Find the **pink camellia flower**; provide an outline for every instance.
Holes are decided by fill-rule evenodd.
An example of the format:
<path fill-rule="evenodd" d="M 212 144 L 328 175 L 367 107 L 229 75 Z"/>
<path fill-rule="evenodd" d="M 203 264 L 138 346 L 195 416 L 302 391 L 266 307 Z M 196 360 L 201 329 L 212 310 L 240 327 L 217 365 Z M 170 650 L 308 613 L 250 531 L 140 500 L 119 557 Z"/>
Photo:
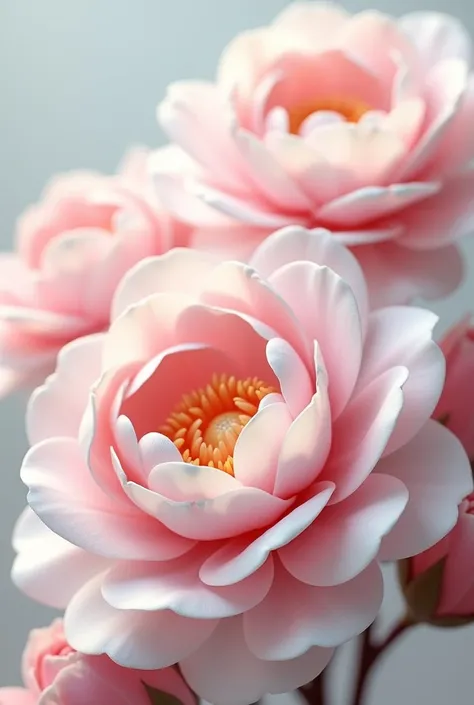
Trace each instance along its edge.
<path fill-rule="evenodd" d="M 470 65 L 471 42 L 460 22 L 446 15 L 418 12 L 396 19 L 372 10 L 352 15 L 333 3 L 296 2 L 287 7 L 270 25 L 246 32 L 234 38 L 221 57 L 215 82 L 179 82 L 172 85 L 158 112 L 160 123 L 174 144 L 174 164 L 169 151 L 158 154 L 154 161 L 158 189 L 167 205 L 193 224 L 207 228 L 231 222 L 242 225 L 224 233 L 215 228 L 215 239 L 227 238 L 229 248 L 246 241 L 250 249 L 270 231 L 289 224 L 328 228 L 337 240 L 350 246 L 364 269 L 375 304 L 405 303 L 418 294 L 431 298 L 446 294 L 459 283 L 462 273 L 461 257 L 452 242 L 471 229 L 474 212 L 474 132 L 474 85 Z"/>
<path fill-rule="evenodd" d="M 442 395 L 435 412 L 435 417 L 443 422 L 461 441 L 470 459 L 474 463 L 474 327 L 469 315 L 452 328 L 445 336 L 440 344 L 447 360 L 446 379 Z"/>
<path fill-rule="evenodd" d="M 32 397 L 26 422 L 32 446 L 21 467 L 30 506 L 19 522 L 14 539 L 17 555 L 13 580 L 33 597 L 65 609 L 65 630 L 70 643 L 84 654 L 108 654 L 114 661 L 132 668 L 161 668 L 178 661 L 186 681 L 200 696 L 217 705 L 246 705 L 265 694 L 290 691 L 314 678 L 326 666 L 336 646 L 364 630 L 376 617 L 384 590 L 378 561 L 412 556 L 437 542 L 455 526 L 460 500 L 473 489 L 468 459 L 455 435 L 429 418 L 438 400 L 444 377 L 444 357 L 431 337 L 437 316 L 419 308 L 395 307 L 368 313 L 366 285 L 356 259 L 327 232 L 293 227 L 277 232 L 258 248 L 250 265 L 229 261 L 215 265 L 206 253 L 180 248 L 138 264 L 122 281 L 114 300 L 110 331 L 81 339 L 63 348 L 56 371 Z"/>
<path fill-rule="evenodd" d="M 474 619 L 474 494 L 470 493 L 460 504 L 458 521 L 455 527 L 446 537 L 433 547 L 406 562 L 403 582 L 408 600 L 415 617 L 450 626 L 453 618 L 462 621 Z M 469 315 L 451 328 L 443 338 L 440 345 L 445 355 L 447 364 L 445 385 L 434 416 L 455 434 L 463 445 L 470 459 L 474 464 L 474 329 Z"/>
<path fill-rule="evenodd" d="M 67 342 L 79 336 L 102 330 L 109 325 L 111 300 L 116 287 L 124 273 L 143 257 L 164 252 L 179 241 L 183 229 L 168 214 L 158 207 L 146 178 L 147 151 L 137 149 L 129 154 L 117 176 L 109 177 L 90 172 L 73 173 L 56 177 L 47 188 L 40 203 L 29 208 L 19 221 L 16 252 L 0 255 L 0 395 L 43 377 L 52 369 L 58 351 Z"/>
<path fill-rule="evenodd" d="M 109 705 L 153 705 L 150 695 L 154 690 L 172 696 L 184 705 L 194 705 L 195 699 L 177 671 L 172 668 L 155 671 L 142 671 L 120 667 L 105 656 L 88 656 L 75 652 L 68 643 L 65 637 L 61 620 L 56 620 L 47 628 L 32 630 L 23 655 L 23 674 L 24 688 L 0 688 L 0 705 Z"/>

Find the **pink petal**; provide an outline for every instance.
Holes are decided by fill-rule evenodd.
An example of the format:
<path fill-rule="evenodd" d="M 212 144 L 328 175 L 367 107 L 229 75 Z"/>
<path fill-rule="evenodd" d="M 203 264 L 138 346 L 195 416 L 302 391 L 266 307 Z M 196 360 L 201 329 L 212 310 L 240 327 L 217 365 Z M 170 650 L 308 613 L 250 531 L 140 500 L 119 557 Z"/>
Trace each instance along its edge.
<path fill-rule="evenodd" d="M 104 336 L 99 334 L 81 338 L 66 345 L 59 354 L 55 373 L 48 378 L 45 383 L 34 392 L 29 402 L 26 422 L 30 446 L 53 436 L 77 437 L 82 419 L 88 400 L 91 385 L 98 379 L 101 373 L 101 356 Z"/>
<path fill-rule="evenodd" d="M 381 572 L 376 562 L 372 562 L 365 570 L 344 584 L 330 587 L 316 587 L 301 582 L 288 573 L 282 565 L 277 562 L 275 579 L 271 591 L 262 602 L 243 616 L 245 638 L 250 650 L 260 659 L 283 661 L 301 656 L 314 646 L 327 647 L 338 646 L 364 631 L 374 620 L 380 608 L 383 595 L 383 580 Z"/>
<path fill-rule="evenodd" d="M 226 190 L 239 192 L 246 186 L 243 178 L 244 162 L 233 140 L 233 133 L 236 120 L 230 103 L 216 85 L 208 82 L 182 82 L 172 83 L 168 88 L 166 98 L 158 108 L 158 121 L 172 142 L 176 144 L 188 154 L 201 166 L 210 172 L 215 180 Z"/>
<path fill-rule="evenodd" d="M 366 186 L 329 202 L 320 209 L 318 216 L 332 227 L 339 228 L 349 227 L 354 228 L 368 224 L 378 218 L 391 216 L 419 201 L 423 201 L 441 190 L 441 184 L 437 183 L 415 183 L 393 184 L 389 186 Z"/>
<path fill-rule="evenodd" d="M 266 562 L 260 569 L 238 584 L 221 587 L 208 586 L 199 579 L 199 569 L 205 555 L 202 550 L 183 558 L 172 561 L 153 563 L 134 562 L 122 563 L 108 573 L 102 587 L 102 595 L 109 604 L 118 609 L 127 610 L 146 610 L 150 612 L 169 610 L 184 617 L 199 619 L 224 618 L 245 612 L 255 606 L 267 595 L 273 580 L 273 564 L 271 560 Z"/>
<path fill-rule="evenodd" d="M 347 403 L 356 382 L 362 355 L 362 338 L 361 321 L 356 299 L 350 287 L 330 268 L 317 266 L 311 262 L 294 262 L 283 267 L 270 276 L 269 282 L 291 307 L 306 333 L 308 339 L 317 341 L 327 368 L 330 382 L 329 393 L 333 418 L 337 418 Z"/>
<path fill-rule="evenodd" d="M 332 430 L 332 444 L 331 453 L 320 477 L 335 482 L 336 486 L 333 502 L 343 500 L 358 488 L 370 474 L 381 457 L 390 439 L 403 406 L 403 395 L 402 388 L 408 376 L 408 370 L 403 367 L 395 367 L 386 371 L 362 389 L 349 403 L 344 411 L 334 424 Z"/>
<path fill-rule="evenodd" d="M 259 408 L 258 412 L 243 429 L 237 440 L 234 450 L 234 477 L 245 486 L 258 488 L 269 493 L 273 492 L 279 457 L 284 439 L 291 425 L 292 417 L 285 403 L 280 402 Z"/>
<path fill-rule="evenodd" d="M 300 211 L 304 212 L 311 208 L 311 201 L 287 173 L 261 141 L 250 132 L 239 130 L 235 136 L 236 145 L 242 155 L 245 159 L 249 182 L 254 184 L 256 189 L 273 204 L 283 211 L 287 210 L 291 212 Z"/>
<path fill-rule="evenodd" d="M 116 502 L 99 488 L 88 470 L 77 442 L 72 439 L 59 438 L 46 441 L 32 448 L 26 456 L 21 471 L 21 478 L 29 488 L 28 498 L 29 504 L 49 528 L 63 538 L 95 554 L 110 558 L 125 558 L 149 560 L 165 560 L 186 552 L 193 544 L 171 533 L 162 525 L 139 512 L 134 506 Z"/>
<path fill-rule="evenodd" d="M 214 266 L 214 259 L 206 253 L 188 249 L 176 248 L 158 257 L 151 257 L 142 261 L 127 273 L 116 290 L 112 306 L 111 320 L 118 318 L 128 307 L 153 294 L 161 292 L 180 292 L 191 296 L 198 295 Z"/>
<path fill-rule="evenodd" d="M 12 570 L 12 579 L 16 586 L 29 597 L 46 605 L 60 609 L 64 608 L 84 583 L 111 565 L 109 560 L 85 551 L 68 542 L 47 528 L 30 508 L 26 508 L 16 523 L 13 539 L 14 548 L 17 554 Z"/>
<path fill-rule="evenodd" d="M 333 235 L 327 231 L 322 229 L 308 230 L 294 226 L 290 226 L 266 238 L 255 252 L 250 262 L 251 266 L 255 268 L 263 278 L 267 278 L 278 269 L 291 262 L 305 260 L 311 261 L 321 266 L 326 266 L 331 269 L 350 285 L 357 300 L 362 321 L 365 322 L 367 311 L 367 294 L 365 281 L 356 259 L 349 251 L 335 240 Z"/>
<path fill-rule="evenodd" d="M 166 172 L 167 167 L 154 162 L 153 166 L 154 170 L 153 177 L 156 191 L 163 206 L 183 222 L 192 226 L 213 227 L 225 227 L 231 225 L 232 221 L 229 217 L 218 211 L 201 199 L 199 195 L 199 185 L 190 177 Z"/>
<path fill-rule="evenodd" d="M 433 329 L 439 317 L 429 311 L 413 307 L 393 307 L 376 311 L 371 314 L 365 343 L 363 360 L 356 390 L 361 390 L 373 379 L 392 367 L 402 365 L 408 369 L 409 375 L 403 387 L 403 407 L 385 452 L 392 452 L 406 443 L 415 436 L 435 409 L 443 386 L 445 370 L 445 363 L 443 354 L 433 339 Z"/>
<path fill-rule="evenodd" d="M 107 604 L 101 595 L 102 574 L 87 583 L 76 595 L 69 604 L 66 611 L 64 624 L 67 639 L 71 646 L 82 653 L 92 655 L 106 654 L 115 662 L 128 668 L 155 669 L 170 666 L 196 650 L 210 635 L 218 624 L 218 620 L 210 619 L 195 620 L 182 617 L 168 610 L 156 612 L 129 610 L 117 610 Z"/>
<path fill-rule="evenodd" d="M 220 705 L 244 705 L 257 701 L 264 695 L 290 692 L 315 678 L 327 665 L 333 654 L 333 649 L 312 648 L 298 658 L 284 661 L 270 661 L 257 659 L 248 648 L 244 634 L 242 620 L 239 616 L 222 620 L 213 634 L 197 651 L 180 662 L 180 668 L 185 679 L 192 689 L 202 698 Z M 219 668 L 215 669 L 218 662 Z"/>
<path fill-rule="evenodd" d="M 172 532 L 176 532 L 176 540 L 184 540 L 180 537 L 200 540 L 211 540 L 231 537 L 244 532 L 260 528 L 272 523 L 291 505 L 291 501 L 282 500 L 256 488 L 244 488 L 237 480 L 217 469 L 205 466 L 196 466 L 189 464 L 171 463 L 157 467 L 150 476 L 150 485 L 165 490 L 166 495 L 131 482 L 122 474 L 121 478 L 125 492 L 142 511 L 157 519 L 158 526 L 168 527 Z"/>
<path fill-rule="evenodd" d="M 225 262 L 215 269 L 201 295 L 201 300 L 210 305 L 234 310 L 259 320 L 274 330 L 294 348 L 303 359 L 308 359 L 309 348 L 310 344 L 295 315 L 286 301 L 273 291 L 268 285 L 252 268 L 236 262 Z"/>
<path fill-rule="evenodd" d="M 219 549 L 204 562 L 200 571 L 200 577 L 206 584 L 220 586 L 238 583 L 260 568 L 268 558 L 271 552 L 278 549 L 292 541 L 312 523 L 326 505 L 334 489 L 334 485 L 330 483 L 317 483 L 314 488 L 312 497 L 303 504 L 296 508 L 250 543 L 248 537 L 238 538 Z"/>
<path fill-rule="evenodd" d="M 428 300 L 445 297 L 456 289 L 462 281 L 464 269 L 463 259 L 459 250 L 454 246 L 441 247 L 435 250 L 413 251 L 394 243 L 387 242 L 369 247 L 355 249 L 360 264 L 366 275 L 369 287 L 370 299 L 373 307 L 381 307 L 397 304 L 408 304 L 417 296 Z"/>
<path fill-rule="evenodd" d="M 474 516 L 461 510 L 457 524 L 450 535 L 450 541 L 448 554 L 446 558 L 443 583 L 443 589 L 439 608 L 440 614 L 459 614 L 459 604 L 470 595 L 474 586 Z M 468 603 L 469 613 L 473 612 L 473 603 L 471 598 Z"/>
<path fill-rule="evenodd" d="M 358 490 L 342 502 L 328 506 L 309 528 L 292 542 L 279 550 L 279 555 L 286 569 L 298 580 L 310 585 L 323 586 L 339 585 L 356 577 L 376 558 L 382 538 L 392 529 L 402 513 L 408 501 L 408 491 L 401 481 L 389 476 L 373 474 L 368 477 Z"/>
<path fill-rule="evenodd" d="M 443 246 L 472 233 L 474 229 L 474 172 L 469 172 L 446 183 L 441 192 L 437 196 L 411 208 L 400 216 L 404 226 L 404 234 L 398 239 L 398 244 L 417 250 L 426 250 Z"/>
<path fill-rule="evenodd" d="M 267 345 L 267 359 L 279 381 L 281 392 L 292 418 L 297 417 L 310 402 L 313 395 L 314 387 L 313 382 L 304 363 L 288 342 L 280 338 L 272 338 Z"/>
<path fill-rule="evenodd" d="M 412 441 L 394 453 L 380 461 L 376 471 L 399 478 L 409 489 L 409 502 L 402 516 L 390 533 L 382 542 L 381 555 L 383 560 L 396 560 L 421 553 L 443 538 L 455 526 L 458 516 L 458 504 L 473 490 L 472 477 L 469 461 L 462 446 L 456 437 L 444 427 L 433 420 L 429 420 Z"/>
<path fill-rule="evenodd" d="M 456 18 L 444 13 L 418 11 L 402 16 L 397 23 L 404 33 L 415 45 L 425 68 L 428 69 L 438 62 L 450 58 L 460 58 L 469 63 L 471 56 L 471 39 L 463 24 Z"/>
<path fill-rule="evenodd" d="M 274 491 L 278 496 L 289 497 L 297 494 L 316 480 L 327 459 L 331 447 L 332 427 L 331 411 L 328 393 L 328 378 L 322 357 L 316 343 L 315 358 L 317 385 L 316 393 L 309 404 L 292 423 L 285 436 L 282 444 L 279 458 Z"/>
<path fill-rule="evenodd" d="M 272 27 L 288 36 L 288 42 L 293 38 L 298 47 L 307 46 L 312 49 L 322 47 L 326 42 L 330 44 L 337 32 L 344 27 L 350 18 L 350 14 L 342 7 L 335 4 L 324 3 L 294 2 L 283 9 L 272 22 Z"/>
<path fill-rule="evenodd" d="M 37 701 L 37 697 L 32 693 L 24 688 L 8 687 L 0 688 L 0 703 L 3 705 L 36 705 Z"/>

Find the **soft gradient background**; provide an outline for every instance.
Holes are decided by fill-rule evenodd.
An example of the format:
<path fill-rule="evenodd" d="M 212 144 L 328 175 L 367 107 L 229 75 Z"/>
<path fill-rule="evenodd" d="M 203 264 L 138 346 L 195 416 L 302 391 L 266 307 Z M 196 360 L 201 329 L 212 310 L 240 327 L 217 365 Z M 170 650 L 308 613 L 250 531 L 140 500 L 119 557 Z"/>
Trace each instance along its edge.
<path fill-rule="evenodd" d="M 237 31 L 267 22 L 288 3 L 282 0 L 95 0 L 0 0 L 0 244 L 3 249 L 10 249 L 17 216 L 28 203 L 37 199 L 45 182 L 57 171 L 90 167 L 107 171 L 113 170 L 127 145 L 138 142 L 156 146 L 164 140 L 155 122 L 155 108 L 169 81 L 186 78 L 211 78 L 221 49 Z M 368 705 L 391 705 L 423 703 L 438 705 L 470 703 L 473 691 L 474 627 L 444 633 L 423 628 L 415 630 L 379 669 L 372 685 Z M 29 627 L 45 624 L 53 613 L 28 601 L 10 585 L 9 574 L 12 557 L 10 538 L 13 522 L 25 503 L 25 490 L 19 479 L 19 468 L 26 446 L 22 417 L 25 399 L 10 399 L 0 404 L 0 686 L 19 682 L 20 655 Z M 349 0 L 344 4 L 353 11 L 371 7 L 397 14 L 415 9 L 440 10 L 460 16 L 474 35 L 474 7 L 471 0 Z M 436 306 L 442 317 L 440 330 L 469 308 L 474 308 L 474 241 L 469 241 L 465 249 L 472 277 L 456 295 Z M 332 684 L 333 705 L 347 705 L 343 687 L 350 670 L 350 653 L 346 648 Z M 389 574 L 384 624 L 396 618 L 402 603 Z"/>

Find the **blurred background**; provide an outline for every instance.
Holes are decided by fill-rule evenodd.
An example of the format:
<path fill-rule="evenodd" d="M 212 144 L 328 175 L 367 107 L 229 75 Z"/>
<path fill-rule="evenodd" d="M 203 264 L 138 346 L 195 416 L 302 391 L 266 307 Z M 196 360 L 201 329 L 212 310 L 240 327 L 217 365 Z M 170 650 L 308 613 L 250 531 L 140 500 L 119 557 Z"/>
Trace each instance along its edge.
<path fill-rule="evenodd" d="M 155 109 L 170 81 L 186 78 L 212 78 L 220 51 L 236 32 L 267 22 L 288 3 L 282 0 L 85 0 L 0 0 L 0 82 L 2 98 L 0 114 L 0 248 L 10 250 L 17 216 L 31 202 L 37 200 L 45 183 L 54 173 L 75 168 L 91 168 L 112 172 L 129 144 L 140 143 L 155 147 L 165 141 L 155 121 Z M 429 628 L 418 628 L 401 641 L 377 672 L 371 688 L 368 705 L 424 704 L 439 705 L 472 703 L 474 626 L 442 633 Z M 46 624 L 53 613 L 28 601 L 10 584 L 9 573 L 13 555 L 10 544 L 12 525 L 25 503 L 25 490 L 19 478 L 19 468 L 26 446 L 23 425 L 24 399 L 15 398 L 0 403 L 0 685 L 20 683 L 20 656 L 29 628 Z M 345 0 L 344 6 L 354 11 L 372 7 L 398 15 L 416 9 L 445 11 L 460 16 L 474 36 L 474 7 L 471 0 Z M 439 331 L 443 330 L 454 318 L 474 306 L 474 240 L 466 243 L 465 250 L 472 278 L 458 293 L 434 307 L 443 316 Z M 344 686 L 350 671 L 350 647 L 340 655 L 340 666 L 332 671 L 332 705 L 345 705 Z M 390 572 L 383 623 L 394 620 L 402 605 Z"/>

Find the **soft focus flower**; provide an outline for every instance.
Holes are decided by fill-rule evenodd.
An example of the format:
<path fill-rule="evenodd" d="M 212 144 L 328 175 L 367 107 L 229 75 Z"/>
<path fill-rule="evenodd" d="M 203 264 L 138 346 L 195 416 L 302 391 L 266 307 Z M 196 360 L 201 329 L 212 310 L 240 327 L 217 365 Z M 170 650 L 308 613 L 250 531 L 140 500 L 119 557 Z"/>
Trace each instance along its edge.
<path fill-rule="evenodd" d="M 445 385 L 438 405 L 434 415 L 446 425 L 461 441 L 470 459 L 474 463 L 474 328 L 470 316 L 462 320 L 447 332 L 440 344 L 445 355 L 447 364 Z"/>
<path fill-rule="evenodd" d="M 214 229 L 214 239 L 226 240 L 230 248 L 247 243 L 249 249 L 270 230 L 296 222 L 310 228 L 321 226 L 330 229 L 336 239 L 352 247 L 366 274 L 375 305 L 406 302 L 418 294 L 428 297 L 442 296 L 458 284 L 462 273 L 461 257 L 452 242 L 471 229 L 474 212 L 474 173 L 470 167 L 474 154 L 474 86 L 470 65 L 471 42 L 460 22 L 447 15 L 418 12 L 396 19 L 372 10 L 353 15 L 332 3 L 293 2 L 270 25 L 242 33 L 231 42 L 221 58 L 215 82 L 180 82 L 173 84 L 159 110 L 159 121 L 174 144 L 174 163 L 170 151 L 160 153 L 153 162 L 157 185 L 165 203 L 209 235 L 208 228 L 233 221 L 242 225 L 231 230 Z"/>
<path fill-rule="evenodd" d="M 405 558 L 428 548 L 448 533 L 457 521 L 459 501 L 473 489 L 469 463 L 460 442 L 446 429 L 430 419 L 443 383 L 444 359 L 431 334 L 437 316 L 419 308 L 395 307 L 368 313 L 366 285 L 356 259 L 326 232 L 312 232 L 295 227 L 274 234 L 257 250 L 250 267 L 230 260 L 216 266 L 205 253 L 181 248 L 139 264 L 125 277 L 115 296 L 110 331 L 71 342 L 60 354 L 56 373 L 32 396 L 27 423 L 32 448 L 21 467 L 30 505 L 15 531 L 14 581 L 30 595 L 65 610 L 65 629 L 71 644 L 83 653 L 109 655 L 114 661 L 132 668 L 160 668 L 179 661 L 185 679 L 200 696 L 217 705 L 247 704 L 267 693 L 287 692 L 311 680 L 326 666 L 335 647 L 365 629 L 377 614 L 384 590 L 378 560 Z"/>
<path fill-rule="evenodd" d="M 403 564 L 401 573 L 403 589 L 413 618 L 419 621 L 428 621 L 440 625 L 452 626 L 454 622 L 464 623 L 474 619 L 474 493 L 463 498 L 459 508 L 459 519 L 453 530 L 437 544 L 430 549 L 412 558 Z M 472 463 L 474 462 L 474 331 L 470 317 L 466 317 L 450 329 L 440 343 L 446 358 L 446 380 L 440 400 L 433 415 L 454 433 L 462 443 Z"/>
<path fill-rule="evenodd" d="M 90 172 L 72 173 L 57 177 L 48 186 L 40 203 L 29 208 L 18 222 L 16 253 L 0 254 L 0 394 L 5 394 L 18 386 L 43 378 L 54 366 L 56 354 L 63 344 L 79 336 L 104 329 L 109 324 L 111 299 L 117 285 L 124 273 L 143 257 L 162 253 L 175 244 L 183 244 L 177 238 L 184 234 L 183 228 L 158 206 L 146 178 L 147 151 L 137 149 L 129 154 L 117 176 L 109 177 Z"/>
<path fill-rule="evenodd" d="M 0 705 L 151 705 L 150 694 L 155 690 L 171 695 L 184 705 L 194 705 L 194 698 L 177 671 L 172 668 L 156 671 L 142 671 L 122 668 L 104 656 L 91 657 L 75 652 L 66 641 L 61 620 L 56 620 L 47 628 L 32 630 L 24 652 L 22 668 L 24 688 L 0 688 Z"/>

